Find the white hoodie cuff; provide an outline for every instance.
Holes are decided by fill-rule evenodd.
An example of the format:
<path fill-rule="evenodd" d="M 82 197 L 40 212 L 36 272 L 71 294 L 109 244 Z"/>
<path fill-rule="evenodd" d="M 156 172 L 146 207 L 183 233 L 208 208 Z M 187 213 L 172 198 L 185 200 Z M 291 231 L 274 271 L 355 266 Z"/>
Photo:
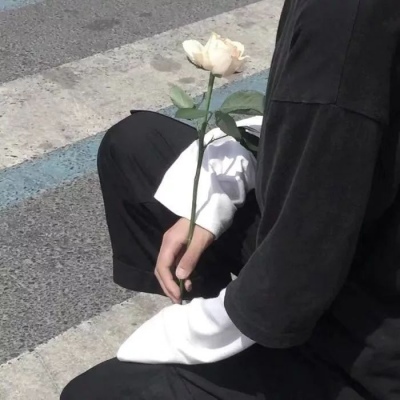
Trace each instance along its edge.
<path fill-rule="evenodd" d="M 185 305 L 172 305 L 164 309 L 141 326 L 124 342 L 118 351 L 117 356 L 120 361 L 154 364 L 166 363 L 195 364 L 210 363 L 225 359 L 241 352 L 255 343 L 241 333 L 235 326 L 225 310 L 224 304 L 225 288 L 218 297 L 210 299 L 197 298 Z"/>
<path fill-rule="evenodd" d="M 208 230 L 217 238 L 230 226 L 237 208 L 243 204 L 247 194 L 255 185 L 255 179 L 256 161 L 253 155 L 233 138 L 224 134 L 218 127 L 207 133 L 204 143 L 208 143 L 213 139 L 219 139 L 208 146 L 204 154 L 200 177 L 196 211 L 196 224 Z M 167 208 L 177 215 L 185 218 L 190 219 L 193 193 L 193 187 L 198 155 L 198 141 L 195 141 L 184 151 L 166 173 L 154 197 Z M 260 130 L 262 122 L 261 115 L 238 121 L 237 126 L 251 126 L 256 132 Z"/>

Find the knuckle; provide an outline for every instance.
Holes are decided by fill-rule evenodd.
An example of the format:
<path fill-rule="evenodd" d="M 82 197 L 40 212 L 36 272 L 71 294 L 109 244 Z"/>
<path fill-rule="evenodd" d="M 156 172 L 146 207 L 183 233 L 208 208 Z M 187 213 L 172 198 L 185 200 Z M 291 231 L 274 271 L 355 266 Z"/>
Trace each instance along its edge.
<path fill-rule="evenodd" d="M 176 241 L 174 235 L 170 234 L 165 234 L 164 238 L 163 239 L 163 243 L 169 246 L 169 247 L 175 244 Z"/>

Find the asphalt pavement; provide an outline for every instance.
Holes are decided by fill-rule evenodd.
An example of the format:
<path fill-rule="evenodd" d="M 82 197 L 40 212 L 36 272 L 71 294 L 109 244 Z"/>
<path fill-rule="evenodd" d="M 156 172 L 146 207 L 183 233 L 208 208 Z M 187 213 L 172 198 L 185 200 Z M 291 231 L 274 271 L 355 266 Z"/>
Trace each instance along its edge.
<path fill-rule="evenodd" d="M 0 33 L 0 82 L 8 81 L 73 61 L 147 37 L 229 11 L 256 2 L 253 0 L 146 0 L 114 0 L 110 1 L 94 0 L 50 0 L 46 1 L 24 0 L 0 0 Z"/>

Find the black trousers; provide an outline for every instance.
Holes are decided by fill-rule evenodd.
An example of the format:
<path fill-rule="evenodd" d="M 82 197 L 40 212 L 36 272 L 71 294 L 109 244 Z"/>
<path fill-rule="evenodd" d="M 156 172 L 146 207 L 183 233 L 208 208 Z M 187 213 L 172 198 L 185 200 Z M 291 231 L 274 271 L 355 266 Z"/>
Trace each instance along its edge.
<path fill-rule="evenodd" d="M 192 127 L 156 113 L 144 111 L 137 111 L 114 126 L 106 134 L 99 149 L 98 167 L 113 252 L 114 282 L 125 288 L 142 292 L 163 294 L 154 275 L 154 270 L 163 235 L 179 219 L 153 197 L 166 171 L 178 157 L 180 153 L 196 139 L 196 132 Z M 231 281 L 231 273 L 237 274 L 254 250 L 256 233 L 259 217 L 259 211 L 253 191 L 248 197 L 245 205 L 238 211 L 231 228 L 207 249 L 193 275 L 193 289 L 189 297 L 214 297 Z"/>
<path fill-rule="evenodd" d="M 246 351 L 227 360 L 211 364 L 194 366 L 170 365 L 146 365 L 120 362 L 115 358 L 96 366 L 70 382 L 61 395 L 61 400 L 119 400 L 128 399 L 159 400 L 248 400 L 252 399 L 285 400 L 356 400 L 361 398 L 339 373 L 322 362 L 304 347 L 281 350 L 269 349 L 256 345 Z M 114 279 L 117 284 L 132 290 L 153 293 L 162 293 L 153 273 L 163 233 L 179 219 L 152 197 L 165 172 L 178 156 L 196 137 L 195 131 L 190 127 L 172 119 L 153 112 L 134 112 L 130 116 L 111 128 L 104 138 L 99 151 L 98 166 L 114 257 Z M 254 193 L 250 193 L 244 206 L 238 210 L 231 227 L 205 252 L 193 277 L 193 290 L 189 296 L 214 296 L 231 281 L 231 273 L 237 274 L 254 250 L 259 213 Z"/>

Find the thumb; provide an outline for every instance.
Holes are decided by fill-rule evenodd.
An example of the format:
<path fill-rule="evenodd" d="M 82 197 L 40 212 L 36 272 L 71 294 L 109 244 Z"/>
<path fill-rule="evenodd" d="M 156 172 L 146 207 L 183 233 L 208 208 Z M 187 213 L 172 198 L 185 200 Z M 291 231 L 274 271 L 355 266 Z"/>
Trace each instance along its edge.
<path fill-rule="evenodd" d="M 195 245 L 192 243 L 183 255 L 177 267 L 176 272 L 176 277 L 179 279 L 187 279 L 191 274 L 195 268 L 203 251 L 202 248 Z"/>

